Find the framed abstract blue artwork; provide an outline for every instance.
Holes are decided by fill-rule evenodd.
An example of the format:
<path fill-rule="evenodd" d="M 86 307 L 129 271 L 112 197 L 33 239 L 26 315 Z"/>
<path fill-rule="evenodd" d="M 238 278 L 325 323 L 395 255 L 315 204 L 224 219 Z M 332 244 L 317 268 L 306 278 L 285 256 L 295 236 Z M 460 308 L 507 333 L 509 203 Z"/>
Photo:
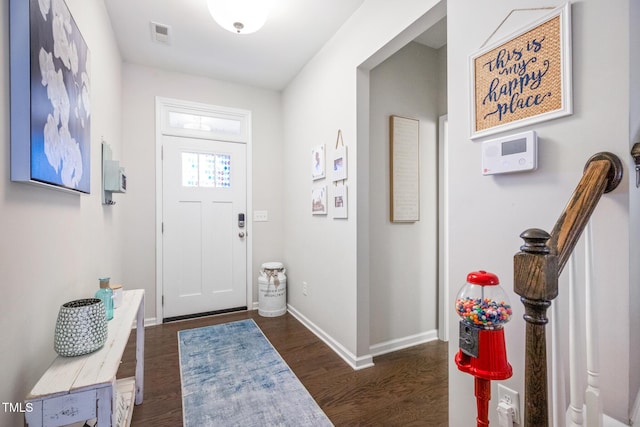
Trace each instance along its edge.
<path fill-rule="evenodd" d="M 80 193 L 90 193 L 90 133 L 91 115 L 90 92 L 90 52 L 64 0 L 10 0 L 11 121 L 11 181 L 35 183 Z"/>

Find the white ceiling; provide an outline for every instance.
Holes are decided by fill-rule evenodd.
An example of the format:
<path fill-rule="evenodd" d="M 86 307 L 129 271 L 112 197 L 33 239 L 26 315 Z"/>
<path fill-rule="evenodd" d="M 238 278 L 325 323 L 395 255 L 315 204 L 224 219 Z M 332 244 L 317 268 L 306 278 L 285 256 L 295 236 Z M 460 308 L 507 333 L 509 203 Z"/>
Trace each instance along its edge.
<path fill-rule="evenodd" d="M 274 0 L 267 23 L 256 33 L 243 35 L 234 34 L 219 27 L 208 12 L 207 0 L 104 0 L 123 59 L 127 62 L 197 75 L 269 89 L 282 90 L 310 59 L 360 6 L 364 0 Z M 416 40 L 436 48 L 446 43 L 446 23 L 441 22 L 425 33 L 426 40 Z M 159 43 L 152 39 L 152 21 L 170 27 L 170 44 Z"/>

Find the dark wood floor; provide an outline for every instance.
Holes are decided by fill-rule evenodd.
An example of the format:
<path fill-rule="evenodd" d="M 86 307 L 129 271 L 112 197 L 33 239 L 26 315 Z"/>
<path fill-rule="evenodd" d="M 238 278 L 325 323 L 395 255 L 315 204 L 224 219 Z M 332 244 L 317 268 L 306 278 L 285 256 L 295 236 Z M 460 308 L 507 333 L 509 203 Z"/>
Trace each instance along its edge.
<path fill-rule="evenodd" d="M 177 330 L 187 329 L 249 318 L 253 318 L 267 337 L 327 415 L 336 426 L 448 426 L 447 344 L 436 341 L 374 358 L 375 367 L 355 371 L 312 333 L 289 314 L 273 318 L 260 317 L 255 310 L 159 325 L 145 329 L 145 366 L 144 403 L 134 409 L 132 426 L 174 427 L 182 425 L 182 409 L 177 337 Z M 135 365 L 135 333 L 132 334 L 117 377 L 133 376 Z"/>

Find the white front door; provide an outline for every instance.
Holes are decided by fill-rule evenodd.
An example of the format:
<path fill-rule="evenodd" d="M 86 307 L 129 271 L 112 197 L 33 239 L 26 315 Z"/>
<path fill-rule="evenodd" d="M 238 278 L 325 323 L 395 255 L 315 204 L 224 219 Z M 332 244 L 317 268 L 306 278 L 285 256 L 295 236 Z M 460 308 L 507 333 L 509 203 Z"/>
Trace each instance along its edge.
<path fill-rule="evenodd" d="M 246 295 L 247 231 L 239 222 L 239 215 L 246 215 L 246 145 L 242 143 L 162 135 L 162 186 L 163 190 L 162 223 L 162 277 L 164 301 L 163 314 L 164 319 L 245 307 L 247 303 Z"/>

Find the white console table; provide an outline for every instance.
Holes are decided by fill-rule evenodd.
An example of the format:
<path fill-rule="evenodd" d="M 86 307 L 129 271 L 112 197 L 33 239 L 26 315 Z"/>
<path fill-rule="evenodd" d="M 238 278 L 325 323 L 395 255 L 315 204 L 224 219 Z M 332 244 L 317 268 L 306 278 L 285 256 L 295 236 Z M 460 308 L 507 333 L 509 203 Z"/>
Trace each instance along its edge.
<path fill-rule="evenodd" d="M 114 318 L 108 322 L 108 337 L 105 344 L 101 349 L 86 355 L 74 357 L 57 357 L 28 395 L 26 401 L 32 403 L 32 410 L 24 415 L 28 426 L 56 427 L 97 418 L 98 427 L 117 426 L 129 426 L 134 404 L 139 405 L 143 400 L 144 344 L 144 290 L 129 290 L 124 292 L 121 306 L 114 310 Z M 116 381 L 116 374 L 135 319 L 136 323 L 136 362 L 135 377 Z"/>

